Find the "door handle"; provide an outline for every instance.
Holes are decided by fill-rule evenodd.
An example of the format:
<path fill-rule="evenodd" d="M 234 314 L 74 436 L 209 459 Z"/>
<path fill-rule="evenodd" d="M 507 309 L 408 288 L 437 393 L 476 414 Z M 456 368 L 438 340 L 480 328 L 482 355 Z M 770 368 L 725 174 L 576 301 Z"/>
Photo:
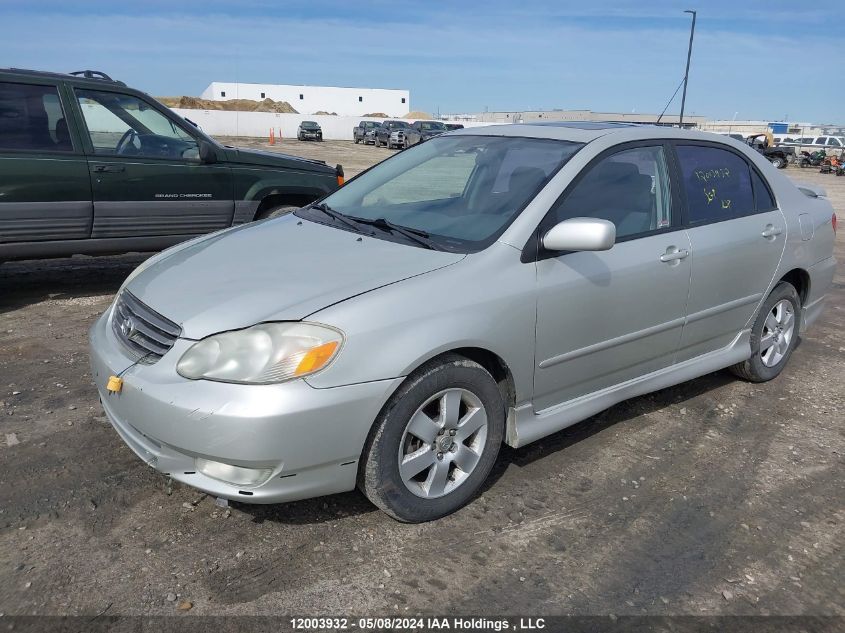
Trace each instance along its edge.
<path fill-rule="evenodd" d="M 124 165 L 112 165 L 98 164 L 93 166 L 93 171 L 97 173 L 117 173 L 126 171 Z"/>
<path fill-rule="evenodd" d="M 689 251 L 686 249 L 678 249 L 674 247 L 670 247 L 666 252 L 659 257 L 660 261 L 666 263 L 684 259 L 689 256 Z"/>
<path fill-rule="evenodd" d="M 781 234 L 783 230 L 781 227 L 776 227 L 772 224 L 768 224 L 765 228 L 761 234 L 763 238 L 772 238 L 777 236 Z"/>

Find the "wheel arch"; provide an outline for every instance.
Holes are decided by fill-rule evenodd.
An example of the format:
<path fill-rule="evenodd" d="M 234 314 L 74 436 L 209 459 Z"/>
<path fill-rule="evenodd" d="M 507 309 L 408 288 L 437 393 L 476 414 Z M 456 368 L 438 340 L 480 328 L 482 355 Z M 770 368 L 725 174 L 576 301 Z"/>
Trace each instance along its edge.
<path fill-rule="evenodd" d="M 801 301 L 802 305 L 806 305 L 806 301 L 809 296 L 811 283 L 809 273 L 805 270 L 801 268 L 794 268 L 781 277 L 778 282 L 779 283 L 783 281 L 788 282 L 795 287 Z"/>
<path fill-rule="evenodd" d="M 410 368 L 407 373 L 408 377 L 425 365 L 451 355 L 458 355 L 477 363 L 491 374 L 498 386 L 507 410 L 514 407 L 516 400 L 516 389 L 514 376 L 506 361 L 499 355 L 488 349 L 475 346 L 463 346 L 440 350 L 434 354 L 418 359 Z"/>
<path fill-rule="evenodd" d="M 288 205 L 300 207 L 310 203 L 326 194 L 321 191 L 314 191 L 309 193 L 285 191 L 272 190 L 263 195 L 254 215 L 253 220 L 261 218 L 264 213 L 273 208 L 284 205 Z"/>

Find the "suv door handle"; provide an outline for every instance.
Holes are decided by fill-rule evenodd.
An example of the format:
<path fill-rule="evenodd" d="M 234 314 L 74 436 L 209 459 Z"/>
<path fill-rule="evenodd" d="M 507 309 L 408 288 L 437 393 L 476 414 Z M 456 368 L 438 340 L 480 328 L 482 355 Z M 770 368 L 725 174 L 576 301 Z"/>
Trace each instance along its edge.
<path fill-rule="evenodd" d="M 771 224 L 767 224 L 765 228 L 761 234 L 763 238 L 771 238 L 781 234 L 783 230 L 781 227 L 777 227 Z"/>
<path fill-rule="evenodd" d="M 669 247 L 666 252 L 659 257 L 661 262 L 667 263 L 683 259 L 689 256 L 689 251 L 686 249 L 678 249 L 675 247 Z"/>
<path fill-rule="evenodd" d="M 97 173 L 106 173 L 104 172 L 113 173 L 124 172 L 126 168 L 122 165 L 112 165 L 98 164 L 93 166 L 93 171 Z"/>

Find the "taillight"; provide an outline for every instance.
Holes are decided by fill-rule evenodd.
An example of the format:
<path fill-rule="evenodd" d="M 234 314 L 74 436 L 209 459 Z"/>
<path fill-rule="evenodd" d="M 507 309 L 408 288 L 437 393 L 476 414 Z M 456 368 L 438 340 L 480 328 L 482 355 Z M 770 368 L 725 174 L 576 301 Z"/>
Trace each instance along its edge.
<path fill-rule="evenodd" d="M 837 231 L 837 223 L 838 221 L 835 212 L 832 216 L 832 226 L 835 234 Z"/>
<path fill-rule="evenodd" d="M 337 182 L 338 186 L 342 186 L 345 182 L 344 171 L 342 165 L 338 164 L 336 166 L 336 174 Z"/>

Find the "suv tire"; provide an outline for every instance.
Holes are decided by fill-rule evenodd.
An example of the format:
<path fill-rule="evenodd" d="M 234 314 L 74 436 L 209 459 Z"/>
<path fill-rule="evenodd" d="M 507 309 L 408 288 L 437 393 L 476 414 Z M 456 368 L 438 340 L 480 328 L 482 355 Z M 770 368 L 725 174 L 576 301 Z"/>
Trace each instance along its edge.
<path fill-rule="evenodd" d="M 455 353 L 428 362 L 411 374 L 384 406 L 376 420 L 364 449 L 359 472 L 358 486 L 375 505 L 397 520 L 412 523 L 434 520 L 456 511 L 472 499 L 485 481 L 495 462 L 503 439 L 505 424 L 505 405 L 496 381 L 481 365 Z"/>
<path fill-rule="evenodd" d="M 280 217 L 288 214 L 300 208 L 300 207 L 293 205 L 279 205 L 281 206 L 271 207 L 259 213 L 256 219 L 268 219 Z"/>

